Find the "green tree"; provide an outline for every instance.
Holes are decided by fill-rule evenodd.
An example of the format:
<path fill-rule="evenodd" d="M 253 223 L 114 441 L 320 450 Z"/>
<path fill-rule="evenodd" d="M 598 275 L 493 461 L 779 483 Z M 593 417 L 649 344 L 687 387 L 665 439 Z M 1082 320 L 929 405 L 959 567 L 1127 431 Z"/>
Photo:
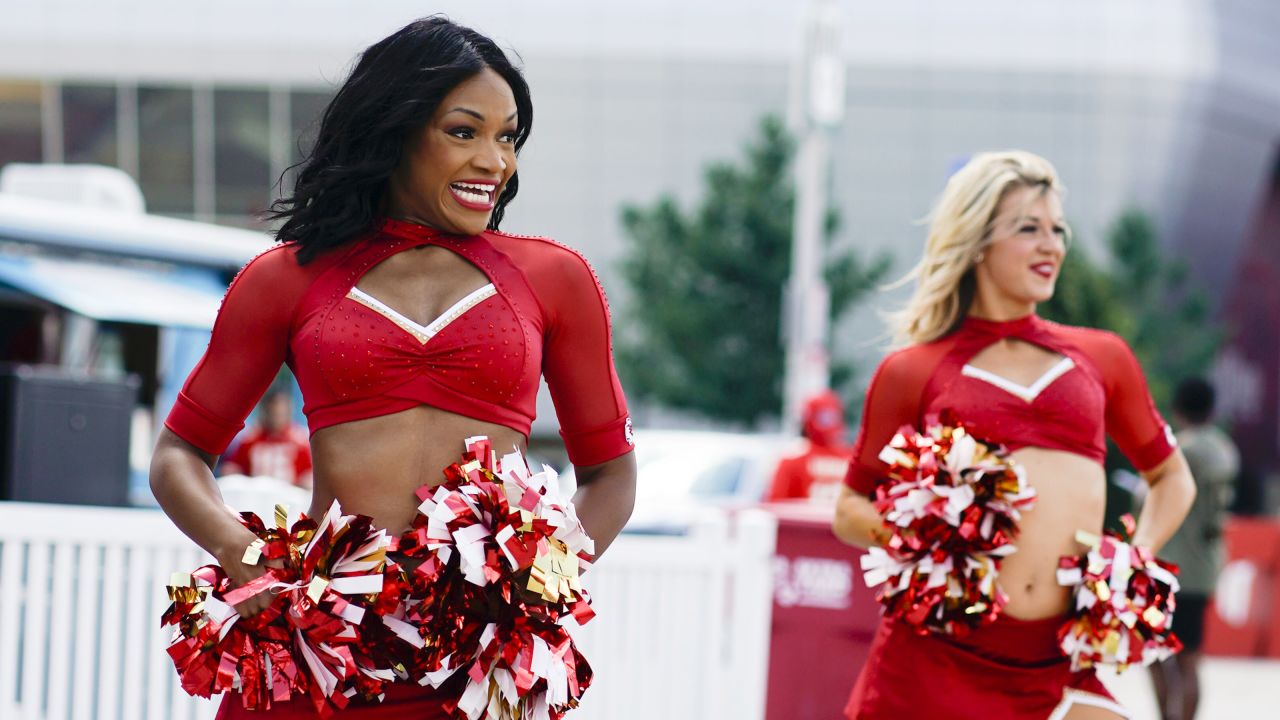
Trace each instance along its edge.
<path fill-rule="evenodd" d="M 668 195 L 647 207 L 627 206 L 622 213 L 623 225 L 633 244 L 621 270 L 632 292 L 629 317 L 619 338 L 619 363 L 629 391 L 674 408 L 694 411 L 715 419 L 749 426 L 780 412 L 785 359 L 781 341 L 782 290 L 789 273 L 794 192 L 790 166 L 795 147 L 777 118 L 763 119 L 758 134 L 747 146 L 741 163 L 715 163 L 705 171 L 703 200 L 685 211 Z M 888 269 L 889 258 L 882 256 L 867 264 L 851 252 L 832 253 L 829 245 L 839 223 L 834 212 L 828 218 L 826 273 L 833 321 L 873 287 Z M 833 379 L 848 377 L 850 367 L 833 366 Z"/>

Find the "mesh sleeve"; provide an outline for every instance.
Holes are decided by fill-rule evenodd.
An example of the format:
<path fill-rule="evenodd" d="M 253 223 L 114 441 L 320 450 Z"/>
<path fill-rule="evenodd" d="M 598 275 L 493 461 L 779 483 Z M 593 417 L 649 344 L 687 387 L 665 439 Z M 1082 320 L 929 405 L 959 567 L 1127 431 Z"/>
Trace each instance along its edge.
<path fill-rule="evenodd" d="M 859 430 L 855 441 L 853 457 L 844 482 L 859 494 L 870 495 L 876 483 L 887 471 L 887 466 L 879 458 L 880 452 L 904 425 L 916 426 L 919 422 L 920 406 L 925 383 L 934 363 L 926 361 L 917 348 L 908 348 L 894 353 L 884 359 L 873 375 L 867 390 Z"/>
<path fill-rule="evenodd" d="M 536 290 L 547 316 L 543 362 L 543 370 L 556 410 L 568 456 L 575 465 L 584 466 L 598 464 L 625 454 L 633 448 L 631 428 L 626 402 L 613 362 L 609 310 L 604 293 L 592 269 L 580 255 L 562 246 L 548 243 L 543 247 L 554 256 L 554 282 L 540 282 Z"/>
<path fill-rule="evenodd" d="M 1161 464 L 1175 450 L 1176 442 L 1172 430 L 1159 413 L 1150 394 L 1143 372 L 1136 358 L 1124 340 L 1112 333 L 1096 332 L 1090 334 L 1086 343 L 1105 380 L 1106 398 L 1105 424 L 1107 433 L 1138 471 L 1150 470 Z"/>
<path fill-rule="evenodd" d="M 277 247 L 258 256 L 243 268 L 233 281 L 224 297 L 205 353 L 187 379 L 165 423 L 166 427 L 201 450 L 214 455 L 221 454 L 244 425 L 245 420 L 276 375 L 285 360 L 294 299 L 290 280 L 300 272 L 292 252 L 285 247 Z"/>

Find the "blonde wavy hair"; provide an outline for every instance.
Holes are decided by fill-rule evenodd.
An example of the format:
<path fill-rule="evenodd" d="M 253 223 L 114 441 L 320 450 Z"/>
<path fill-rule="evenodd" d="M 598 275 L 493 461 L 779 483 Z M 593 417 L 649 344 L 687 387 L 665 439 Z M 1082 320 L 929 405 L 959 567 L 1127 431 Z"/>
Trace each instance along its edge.
<path fill-rule="evenodd" d="M 1054 192 L 1061 196 L 1064 192 L 1053 166 L 1045 159 L 1024 150 L 978 153 L 949 179 L 937 204 L 929 217 L 930 225 L 923 258 L 908 274 L 889 287 L 897 287 L 915 280 L 915 291 L 904 309 L 887 315 L 895 346 L 930 342 L 951 332 L 962 319 L 975 292 L 973 268 L 980 252 L 990 244 L 994 217 L 1000 202 L 1009 191 L 1018 187 L 1040 188 L 1041 193 Z"/>

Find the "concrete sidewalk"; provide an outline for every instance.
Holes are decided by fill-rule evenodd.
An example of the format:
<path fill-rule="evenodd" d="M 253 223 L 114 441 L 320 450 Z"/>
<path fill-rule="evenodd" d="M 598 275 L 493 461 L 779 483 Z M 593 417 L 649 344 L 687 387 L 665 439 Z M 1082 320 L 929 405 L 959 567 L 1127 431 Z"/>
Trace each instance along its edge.
<path fill-rule="evenodd" d="M 1201 670 L 1202 698 L 1196 720 L 1269 720 L 1280 717 L 1280 660 L 1208 657 L 1204 659 Z M 1099 675 L 1120 702 L 1131 711 L 1136 720 L 1160 720 L 1148 673 L 1145 668 L 1128 670 L 1118 675 L 1108 670 L 1099 671 Z"/>

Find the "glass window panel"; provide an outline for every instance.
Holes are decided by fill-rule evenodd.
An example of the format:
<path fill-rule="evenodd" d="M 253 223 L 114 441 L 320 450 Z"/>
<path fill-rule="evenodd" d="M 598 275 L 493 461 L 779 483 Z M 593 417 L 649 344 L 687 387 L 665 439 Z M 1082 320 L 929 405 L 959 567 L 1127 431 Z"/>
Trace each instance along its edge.
<path fill-rule="evenodd" d="M 271 173 L 270 164 L 270 133 L 268 92 L 262 91 L 240 90 L 219 90 L 214 92 L 214 123 L 215 127 L 214 164 L 216 211 L 219 215 L 257 216 L 262 213 L 270 200 Z"/>
<path fill-rule="evenodd" d="M 42 158 L 41 113 L 41 85 L 37 82 L 0 81 L 0 167 L 9 162 L 40 162 Z"/>
<path fill-rule="evenodd" d="M 291 126 L 291 151 L 290 164 L 298 163 L 310 153 L 318 133 L 321 116 L 333 96 L 332 92 L 300 91 L 292 91 L 291 96 L 291 108 L 290 112 Z"/>
<path fill-rule="evenodd" d="M 118 164 L 117 141 L 117 111 L 116 88 L 112 86 L 64 84 L 62 88 L 62 105 L 65 158 L 67 162 L 113 165 Z"/>
<path fill-rule="evenodd" d="M 301 162 L 309 155 L 318 133 L 321 116 L 334 95 L 330 92 L 304 91 L 292 91 L 290 95 L 290 134 L 288 138 L 290 169 L 285 173 L 280 191 L 282 196 L 292 195 L 297 175 L 297 169 L 293 167 Z"/>
<path fill-rule="evenodd" d="M 183 215 L 194 214 L 194 137 L 193 92 L 188 88 L 138 87 L 139 180 L 150 212 Z"/>

